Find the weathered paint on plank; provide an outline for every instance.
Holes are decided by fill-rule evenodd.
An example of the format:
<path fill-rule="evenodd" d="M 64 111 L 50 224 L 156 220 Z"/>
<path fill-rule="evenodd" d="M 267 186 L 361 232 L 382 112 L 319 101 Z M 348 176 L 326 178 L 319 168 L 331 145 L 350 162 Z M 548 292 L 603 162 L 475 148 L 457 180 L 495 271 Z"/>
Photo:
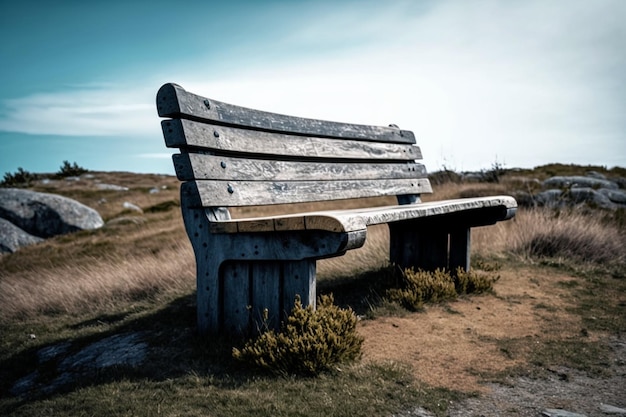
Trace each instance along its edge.
<path fill-rule="evenodd" d="M 398 179 L 396 180 L 308 181 L 254 181 L 245 182 L 210 180 L 202 180 L 183 183 L 183 192 L 189 195 L 191 205 L 208 207 L 215 206 L 222 206 L 226 207 L 239 206 L 281 204 L 358 198 L 404 194 L 415 194 L 433 192 L 427 179 Z M 197 200 L 193 201 L 194 196 Z"/>
<path fill-rule="evenodd" d="M 283 262 L 283 289 L 282 296 L 283 312 L 285 317 L 290 313 L 294 306 L 296 295 L 299 296 L 303 306 L 311 305 L 315 308 L 316 300 L 316 285 L 315 281 L 316 271 L 316 262 L 311 260 L 307 260 L 299 262 Z"/>
<path fill-rule="evenodd" d="M 280 297 L 281 291 L 282 272 L 281 262 L 255 262 L 250 265 L 252 281 L 252 293 L 251 308 L 254 330 L 262 330 L 266 324 L 267 328 L 278 329 L 282 313 L 282 301 Z"/>
<path fill-rule="evenodd" d="M 439 201 L 409 205 L 387 206 L 381 207 L 304 213 L 282 216 L 273 216 L 215 222 L 211 224 L 211 232 L 219 233 L 263 232 L 293 230 L 324 230 L 332 232 L 347 232 L 365 229 L 368 226 L 454 214 L 463 213 L 473 210 L 502 207 L 503 210 L 494 211 L 481 217 L 477 222 L 495 222 L 501 220 L 505 220 L 509 214 L 509 209 L 513 210 L 516 206 L 516 202 L 512 197 L 504 196 L 495 196 L 454 200 Z M 473 226 L 471 217 L 467 217 L 467 226 Z"/>
<path fill-rule="evenodd" d="M 251 292 L 250 273 L 249 263 L 239 262 L 228 262 L 223 265 L 220 272 L 221 289 L 220 293 L 221 309 L 220 314 L 223 331 L 228 334 L 240 335 L 249 333 L 251 322 L 250 307 L 251 303 L 250 296 Z"/>
<path fill-rule="evenodd" d="M 206 122 L 213 122 L 233 126 L 243 126 L 258 130 L 276 131 L 307 135 L 397 143 L 415 143 L 415 138 L 412 132 L 392 127 L 373 126 L 326 121 L 285 115 L 261 111 L 233 105 L 196 95 L 188 92 L 178 85 L 169 83 L 162 86 L 157 94 L 157 108 L 159 116 L 164 117 L 180 118 Z"/>
<path fill-rule="evenodd" d="M 182 181 L 195 180 L 207 180 L 211 179 L 241 181 L 288 181 L 311 180 L 356 180 L 379 179 L 426 178 L 426 171 L 423 165 L 413 162 L 363 163 L 333 162 L 281 161 L 262 159 L 247 159 L 201 154 L 174 154 L 173 159 L 178 179 Z"/>
<path fill-rule="evenodd" d="M 471 237 L 471 227 L 465 227 L 452 230 L 450 232 L 450 243 L 449 266 L 450 270 L 454 273 L 458 267 L 466 271 L 470 270 L 470 259 Z"/>
<path fill-rule="evenodd" d="M 233 152 L 303 158 L 326 158 L 361 159 L 376 160 L 381 159 L 390 160 L 409 160 L 422 159 L 420 148 L 413 143 L 400 144 L 380 142 L 366 142 L 354 140 L 326 138 L 260 131 L 205 124 L 193 121 L 176 119 L 161 121 L 166 146 L 176 148 L 189 148 L 213 151 Z"/>

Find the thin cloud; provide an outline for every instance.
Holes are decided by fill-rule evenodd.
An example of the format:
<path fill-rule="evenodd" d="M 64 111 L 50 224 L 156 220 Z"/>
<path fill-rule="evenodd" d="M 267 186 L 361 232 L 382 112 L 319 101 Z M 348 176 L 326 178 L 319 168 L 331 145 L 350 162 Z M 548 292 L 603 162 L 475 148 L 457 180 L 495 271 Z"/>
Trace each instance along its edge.
<path fill-rule="evenodd" d="M 144 135 L 152 133 L 159 127 L 154 127 L 154 105 L 148 101 L 143 89 L 130 90 L 101 87 L 80 86 L 67 91 L 36 94 L 16 99 L 6 100 L 1 106 L 0 130 L 4 131 L 31 134 L 74 136 L 97 136 Z"/>

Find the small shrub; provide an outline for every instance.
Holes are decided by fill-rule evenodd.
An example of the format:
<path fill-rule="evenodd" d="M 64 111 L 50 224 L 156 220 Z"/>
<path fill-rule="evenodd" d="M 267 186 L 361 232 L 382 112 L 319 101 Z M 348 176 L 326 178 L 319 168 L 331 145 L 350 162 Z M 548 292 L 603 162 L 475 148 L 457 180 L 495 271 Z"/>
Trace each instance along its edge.
<path fill-rule="evenodd" d="M 491 274 L 481 274 L 472 270 L 468 271 L 464 271 L 462 268 L 458 268 L 456 272 L 455 281 L 456 290 L 459 295 L 466 294 L 478 294 L 492 292 L 494 283 L 499 280 L 500 276 Z"/>
<path fill-rule="evenodd" d="M 79 166 L 75 161 L 72 165 L 66 160 L 65 160 L 59 170 L 56 174 L 57 177 L 62 178 L 75 176 L 79 176 L 89 171 L 88 170 Z"/>
<path fill-rule="evenodd" d="M 454 299 L 463 294 L 482 293 L 493 291 L 493 285 L 500 277 L 492 274 L 482 274 L 472 271 L 465 271 L 459 267 L 453 276 L 449 271 L 440 269 L 431 272 L 410 268 L 402 271 L 402 281 L 401 288 L 395 288 L 387 291 L 387 297 L 390 301 L 399 303 L 407 309 L 415 311 L 420 310 L 425 302 L 440 302 Z"/>
<path fill-rule="evenodd" d="M 10 187 L 18 187 L 23 188 L 31 186 L 31 182 L 37 179 L 37 175 L 29 172 L 20 167 L 15 173 L 6 172 L 2 181 L 0 184 L 1 187 L 9 188 Z"/>
<path fill-rule="evenodd" d="M 401 288 L 395 288 L 387 291 L 387 298 L 394 302 L 398 302 L 407 309 L 416 311 L 422 308 L 425 302 L 438 302 L 453 299 L 457 297 L 457 293 L 455 287 L 455 283 L 450 274 L 444 270 L 438 269 L 433 272 L 429 272 L 421 270 L 416 271 L 412 268 L 408 268 L 401 272 L 402 277 Z"/>
<path fill-rule="evenodd" d="M 503 164 L 502 164 L 497 161 L 495 161 L 492 165 L 491 169 L 482 172 L 482 174 L 484 181 L 492 183 L 499 183 L 502 176 L 506 173 L 506 169 L 505 169 Z"/>
<path fill-rule="evenodd" d="M 454 171 L 443 167 L 442 170 L 430 173 L 429 173 L 428 177 L 432 185 L 439 185 L 449 183 L 453 183 L 458 184 L 462 182 L 462 176 Z"/>
<path fill-rule="evenodd" d="M 360 357 L 363 340 L 356 332 L 357 317 L 351 309 L 343 309 L 333 304 L 333 296 L 320 296 L 317 311 L 310 306 L 303 307 L 300 298 L 296 298 L 294 308 L 279 332 L 269 329 L 256 338 L 248 341 L 242 349 L 233 348 L 233 358 L 279 375 L 288 375 L 292 374 L 312 376 L 335 369 L 338 364 L 355 360 Z"/>

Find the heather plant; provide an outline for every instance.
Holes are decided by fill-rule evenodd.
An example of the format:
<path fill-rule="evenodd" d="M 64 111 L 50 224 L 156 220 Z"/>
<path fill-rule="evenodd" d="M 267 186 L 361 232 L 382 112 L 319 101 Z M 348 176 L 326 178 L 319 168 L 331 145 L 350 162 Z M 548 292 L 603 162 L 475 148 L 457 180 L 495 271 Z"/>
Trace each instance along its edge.
<path fill-rule="evenodd" d="M 389 301 L 395 302 L 410 310 L 419 311 L 426 302 L 441 302 L 454 299 L 464 294 L 492 292 L 494 283 L 498 280 L 499 276 L 491 274 L 484 274 L 471 271 L 465 271 L 459 267 L 453 275 L 448 270 L 440 269 L 433 271 L 416 270 L 411 267 L 401 271 L 401 282 L 399 288 L 388 289 L 386 296 Z"/>
<path fill-rule="evenodd" d="M 288 375 L 292 374 L 314 376 L 326 371 L 332 371 L 341 363 L 353 361 L 360 357 L 363 340 L 356 332 L 357 317 L 353 311 L 335 306 L 332 295 L 319 297 L 317 311 L 311 306 L 304 307 L 298 296 L 295 301 L 294 308 L 279 332 L 267 330 L 255 338 L 248 341 L 242 349 L 233 348 L 233 358 L 278 375 Z"/>

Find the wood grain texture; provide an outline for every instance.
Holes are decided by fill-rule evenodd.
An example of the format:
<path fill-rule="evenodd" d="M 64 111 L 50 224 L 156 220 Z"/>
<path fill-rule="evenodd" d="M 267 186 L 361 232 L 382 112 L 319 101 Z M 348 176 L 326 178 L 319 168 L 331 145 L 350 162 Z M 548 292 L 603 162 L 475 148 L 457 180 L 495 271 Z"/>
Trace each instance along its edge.
<path fill-rule="evenodd" d="M 426 178 L 426 171 L 423 165 L 413 162 L 369 162 L 351 163 L 346 161 L 334 162 L 287 161 L 263 159 L 248 159 L 202 154 L 174 154 L 173 159 L 175 168 L 178 179 L 182 181 L 211 179 L 239 181 L 308 181 L 350 180 L 399 179 Z"/>
<path fill-rule="evenodd" d="M 459 214 L 466 217 L 468 226 L 478 226 L 485 222 L 492 223 L 510 218 L 511 214 L 517 207 L 514 198 L 507 196 L 495 196 L 452 200 L 448 200 L 417 204 L 343 210 L 332 210 L 320 212 L 301 213 L 292 215 L 263 217 L 214 222 L 211 226 L 211 232 L 218 233 L 263 232 L 293 230 L 323 230 L 333 232 L 348 232 L 366 229 L 367 226 L 421 219 L 428 219 L 432 222 L 437 222 L 437 215 L 451 224 L 450 215 Z M 472 210 L 479 210 L 485 214 L 475 219 L 467 214 Z M 483 210 L 488 208 L 499 209 L 488 213 Z"/>
<path fill-rule="evenodd" d="M 242 126 L 257 130 L 295 133 L 299 135 L 307 135 L 395 143 L 415 143 L 415 138 L 412 132 L 393 127 L 374 126 L 326 121 L 285 115 L 261 111 L 233 105 L 196 95 L 186 91 L 178 85 L 169 83 L 162 86 L 157 94 L 156 104 L 159 116 L 218 123 L 229 126 Z"/>
<path fill-rule="evenodd" d="M 196 200 L 194 204 L 205 207 L 220 206 L 228 207 L 241 206 L 281 204 L 371 197 L 404 194 L 425 193 L 433 192 L 427 179 L 399 179 L 397 180 L 364 180 L 342 181 L 256 181 L 252 182 L 218 181 L 200 181 L 186 182 L 182 186 L 190 196 L 195 195 Z"/>
<path fill-rule="evenodd" d="M 293 134 L 260 131 L 208 124 L 182 119 L 173 119 L 160 122 L 167 147 L 200 149 L 227 152 L 288 156 L 304 158 L 348 158 L 373 160 L 380 159 L 405 160 L 422 159 L 420 148 L 413 143 L 406 143 L 400 144 L 372 141 L 368 142 L 346 139 L 329 138 L 297 135 Z"/>

